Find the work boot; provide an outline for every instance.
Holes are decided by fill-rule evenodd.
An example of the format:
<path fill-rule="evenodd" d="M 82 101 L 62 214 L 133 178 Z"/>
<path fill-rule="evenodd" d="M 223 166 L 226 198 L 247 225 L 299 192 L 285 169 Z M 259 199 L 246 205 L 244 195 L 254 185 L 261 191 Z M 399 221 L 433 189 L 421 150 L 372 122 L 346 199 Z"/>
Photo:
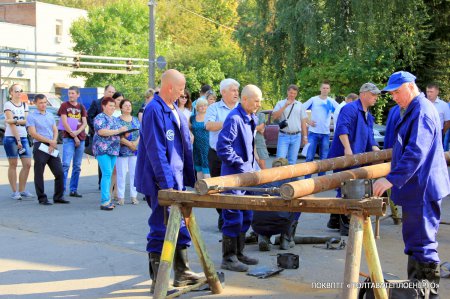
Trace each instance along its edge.
<path fill-rule="evenodd" d="M 237 250 L 238 238 L 234 238 L 223 235 L 222 240 L 222 249 L 223 257 L 221 267 L 223 269 L 239 272 L 244 272 L 248 271 L 248 267 L 244 264 L 239 261 L 237 257 Z"/>
<path fill-rule="evenodd" d="M 238 260 L 243 263 L 247 265 L 254 265 L 258 264 L 258 259 L 252 258 L 248 256 L 244 255 L 243 250 L 244 252 L 245 244 L 245 233 L 241 233 L 238 238 L 237 255 Z"/>
<path fill-rule="evenodd" d="M 270 237 L 262 235 L 258 235 L 258 243 L 259 251 L 270 251 Z"/>
<path fill-rule="evenodd" d="M 188 285 L 192 285 L 198 283 L 202 276 L 198 274 L 191 271 L 188 264 L 188 257 L 186 248 L 181 249 L 177 248 L 175 251 L 173 267 L 174 271 L 174 284 L 173 282 L 174 287 L 183 287 Z"/>
<path fill-rule="evenodd" d="M 417 263 L 418 269 L 417 273 L 418 271 L 419 280 L 427 280 L 430 284 L 429 283 L 430 293 L 429 298 L 432 299 L 437 299 L 439 298 L 438 289 L 439 291 L 440 273 L 439 264 L 430 262 L 431 263 L 423 263 L 419 262 Z"/>
<path fill-rule="evenodd" d="M 295 247 L 295 239 L 296 231 L 298 223 L 298 221 L 294 221 L 291 226 L 290 237 L 289 247 L 291 248 Z"/>
<path fill-rule="evenodd" d="M 160 254 L 158 253 L 154 253 L 150 252 L 149 254 L 148 252 L 149 270 L 149 274 L 152 281 L 150 291 L 153 295 L 155 288 L 158 271 L 159 266 L 160 262 Z"/>
<path fill-rule="evenodd" d="M 330 218 L 327 224 L 327 227 L 331 229 L 340 229 L 340 219 L 339 221 L 340 215 L 338 214 L 330 214 Z"/>
<path fill-rule="evenodd" d="M 339 215 L 340 217 L 340 235 L 343 236 L 348 236 L 349 232 L 349 226 L 350 222 L 348 217 L 345 215 Z"/>
<path fill-rule="evenodd" d="M 418 262 L 410 255 L 408 255 L 407 272 L 407 276 L 409 280 L 419 279 L 418 276 L 418 270 L 417 272 L 418 266 L 417 267 Z"/>

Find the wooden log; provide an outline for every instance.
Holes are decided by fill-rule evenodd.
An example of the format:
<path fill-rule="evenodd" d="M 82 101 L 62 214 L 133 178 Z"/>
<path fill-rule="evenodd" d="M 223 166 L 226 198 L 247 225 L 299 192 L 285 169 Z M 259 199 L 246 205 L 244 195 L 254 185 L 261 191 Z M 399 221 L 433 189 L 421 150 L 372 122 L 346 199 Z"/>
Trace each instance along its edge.
<path fill-rule="evenodd" d="M 288 199 L 297 198 L 337 188 L 341 186 L 341 182 L 352 179 L 369 179 L 382 177 L 387 175 L 390 170 L 390 163 L 383 163 L 381 164 L 373 165 L 349 170 L 313 178 L 296 181 L 284 184 L 280 187 L 280 192 L 283 198 Z"/>
<path fill-rule="evenodd" d="M 183 208 L 182 212 L 185 218 L 185 222 L 191 236 L 192 241 L 195 249 L 200 260 L 202 267 L 211 290 L 213 294 L 219 294 L 223 292 L 223 289 L 213 263 L 207 252 L 205 243 L 201 237 L 199 225 L 198 227 L 195 216 L 191 208 Z"/>
<path fill-rule="evenodd" d="M 154 295 L 154 299 L 163 299 L 167 294 L 167 290 L 169 285 L 170 275 L 176 247 L 180 227 L 181 219 L 181 213 L 179 205 L 175 204 L 171 206 L 171 208 L 164 241 L 161 256 L 155 288 Z"/>
<path fill-rule="evenodd" d="M 369 274 L 372 282 L 377 283 L 381 286 L 384 282 L 384 279 L 380 262 L 375 240 L 373 232 L 370 218 L 367 216 L 363 224 L 363 243 L 365 255 L 369 271 Z M 376 299 L 388 299 L 387 291 L 386 288 L 373 288 Z"/>
<path fill-rule="evenodd" d="M 281 180 L 293 178 L 310 174 L 332 170 L 352 167 L 361 165 L 390 160 L 392 152 L 392 148 L 385 150 L 365 153 L 349 156 L 344 156 L 330 159 L 320 160 L 292 165 L 267 169 L 259 171 L 217 177 L 200 180 L 196 182 L 195 189 L 200 195 L 216 193 L 219 191 L 210 189 L 215 186 L 222 187 L 241 187 L 254 186 Z"/>
<path fill-rule="evenodd" d="M 357 284 L 359 281 L 359 274 L 361 259 L 361 254 L 363 239 L 363 232 L 364 216 L 359 213 L 353 213 L 350 220 L 349 235 L 347 245 L 344 276 L 343 294 L 342 298 L 349 299 L 356 299 L 358 294 Z"/>
<path fill-rule="evenodd" d="M 361 200 L 343 200 L 339 198 L 330 198 L 308 197 L 285 200 L 280 197 L 268 196 L 247 196 L 245 195 L 239 196 L 228 194 L 215 194 L 199 195 L 194 192 L 186 191 L 164 190 L 160 190 L 158 194 L 159 205 L 166 206 L 176 204 L 181 204 L 185 207 L 218 208 L 227 209 L 249 210 L 262 211 L 282 211 L 301 212 L 320 213 L 349 214 L 355 211 L 360 211 L 366 215 L 376 215 L 383 216 L 386 210 L 386 205 L 383 198 L 373 198 Z"/>
<path fill-rule="evenodd" d="M 303 197 L 311 194 L 333 189 L 340 187 L 342 182 L 352 179 L 373 179 L 383 177 L 388 175 L 390 171 L 390 162 L 380 164 L 357 168 L 327 175 L 283 184 L 280 189 L 281 196 L 286 199 L 289 199 Z M 445 152 L 444 155 L 448 165 L 450 162 L 450 152 Z"/>

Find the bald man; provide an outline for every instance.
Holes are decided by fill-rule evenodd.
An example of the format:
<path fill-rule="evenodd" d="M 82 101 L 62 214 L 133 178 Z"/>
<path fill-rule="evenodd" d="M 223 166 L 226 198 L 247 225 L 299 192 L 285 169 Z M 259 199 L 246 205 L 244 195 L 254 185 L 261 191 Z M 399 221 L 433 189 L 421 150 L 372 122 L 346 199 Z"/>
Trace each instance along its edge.
<path fill-rule="evenodd" d="M 241 96 L 241 103 L 229 113 L 223 124 L 223 128 L 219 134 L 216 148 L 218 157 L 222 160 L 221 175 L 243 173 L 255 170 L 256 162 L 254 152 L 254 136 L 257 123 L 257 119 L 255 114 L 261 106 L 262 96 L 261 90 L 256 85 L 246 85 L 242 91 Z M 222 215 L 224 222 L 222 229 L 223 237 L 222 245 L 223 257 L 221 268 L 239 272 L 244 272 L 248 270 L 247 265 L 254 265 L 258 263 L 257 259 L 251 258 L 243 254 L 245 243 L 245 234 L 251 223 L 252 215 L 252 211 L 234 210 L 222 209 Z M 232 193 L 241 195 L 246 193 L 243 191 L 232 191 Z"/>
<path fill-rule="evenodd" d="M 181 113 L 174 103 L 184 93 L 185 79 L 184 75 L 174 69 L 166 71 L 161 78 L 161 88 L 159 94 L 155 94 L 154 99 L 147 105 L 143 115 L 137 161 L 135 183 L 138 192 L 143 193 L 148 204 L 153 209 L 148 221 L 151 230 L 147 237 L 147 249 L 149 260 L 149 270 L 152 281 L 151 292 L 154 290 L 166 229 L 164 222 L 165 214 L 168 215 L 168 208 L 158 205 L 158 191 L 164 189 L 185 190 L 185 186 L 194 187 L 195 177 L 193 163 L 192 146 L 186 118 L 180 117 Z M 187 249 L 191 241 L 190 236 L 184 222 L 181 223 L 174 260 L 174 286 L 179 287 L 197 283 L 201 277 L 190 271 L 188 264 Z"/>

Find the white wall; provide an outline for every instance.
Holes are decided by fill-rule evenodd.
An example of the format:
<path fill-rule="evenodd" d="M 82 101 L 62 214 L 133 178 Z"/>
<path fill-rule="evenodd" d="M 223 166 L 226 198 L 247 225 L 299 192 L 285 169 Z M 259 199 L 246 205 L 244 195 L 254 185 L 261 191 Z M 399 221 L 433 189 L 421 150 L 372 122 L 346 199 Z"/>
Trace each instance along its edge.
<path fill-rule="evenodd" d="M 36 27 L 12 24 L 8 23 L 0 22 L 0 47 L 7 47 L 18 48 L 30 51 L 52 53 L 73 54 L 72 48 L 73 43 L 70 37 L 70 27 L 73 21 L 81 17 L 86 17 L 88 13 L 84 10 L 37 2 L 36 5 Z M 27 91 L 51 93 L 54 92 L 54 83 L 62 83 L 84 87 L 84 79 L 80 78 L 72 78 L 70 71 L 38 69 L 36 74 L 34 68 L 21 68 L 19 63 L 10 74 L 11 81 L 21 82 L 28 81 L 28 88 L 24 87 Z M 62 20 L 62 34 L 59 42 L 56 37 L 56 26 L 57 20 Z M 8 67 L 1 67 L 1 77 L 5 77 L 11 72 L 12 68 Z M 55 60 L 55 57 L 49 57 L 39 56 L 38 59 Z M 17 76 L 17 70 L 21 70 L 18 75 L 23 74 L 22 77 Z"/>

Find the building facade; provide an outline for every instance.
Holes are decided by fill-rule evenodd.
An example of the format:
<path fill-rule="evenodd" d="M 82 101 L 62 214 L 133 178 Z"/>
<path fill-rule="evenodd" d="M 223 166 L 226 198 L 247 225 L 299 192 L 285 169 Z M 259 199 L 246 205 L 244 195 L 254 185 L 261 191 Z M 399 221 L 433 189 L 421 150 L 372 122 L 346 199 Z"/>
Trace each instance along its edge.
<path fill-rule="evenodd" d="M 80 9 L 66 7 L 38 2 L 30 2 L 11 0 L 0 0 L 0 49 L 15 50 L 22 50 L 34 52 L 71 55 L 75 54 L 72 49 L 74 45 L 70 35 L 70 28 L 73 22 L 80 18 L 87 17 L 87 11 Z M 7 88 L 14 83 L 21 83 L 26 92 L 41 93 L 59 93 L 59 89 L 73 85 L 84 86 L 84 79 L 71 77 L 72 72 L 67 70 L 47 69 L 43 67 L 50 64 L 37 64 L 33 62 L 20 62 L 13 64 L 9 61 L 0 60 L 0 77 L 1 89 Z M 27 58 L 34 59 L 35 55 L 20 55 L 19 58 Z M 53 60 L 58 58 L 37 56 L 38 59 Z M 11 56 L 10 54 L 0 53 L 0 57 Z"/>

